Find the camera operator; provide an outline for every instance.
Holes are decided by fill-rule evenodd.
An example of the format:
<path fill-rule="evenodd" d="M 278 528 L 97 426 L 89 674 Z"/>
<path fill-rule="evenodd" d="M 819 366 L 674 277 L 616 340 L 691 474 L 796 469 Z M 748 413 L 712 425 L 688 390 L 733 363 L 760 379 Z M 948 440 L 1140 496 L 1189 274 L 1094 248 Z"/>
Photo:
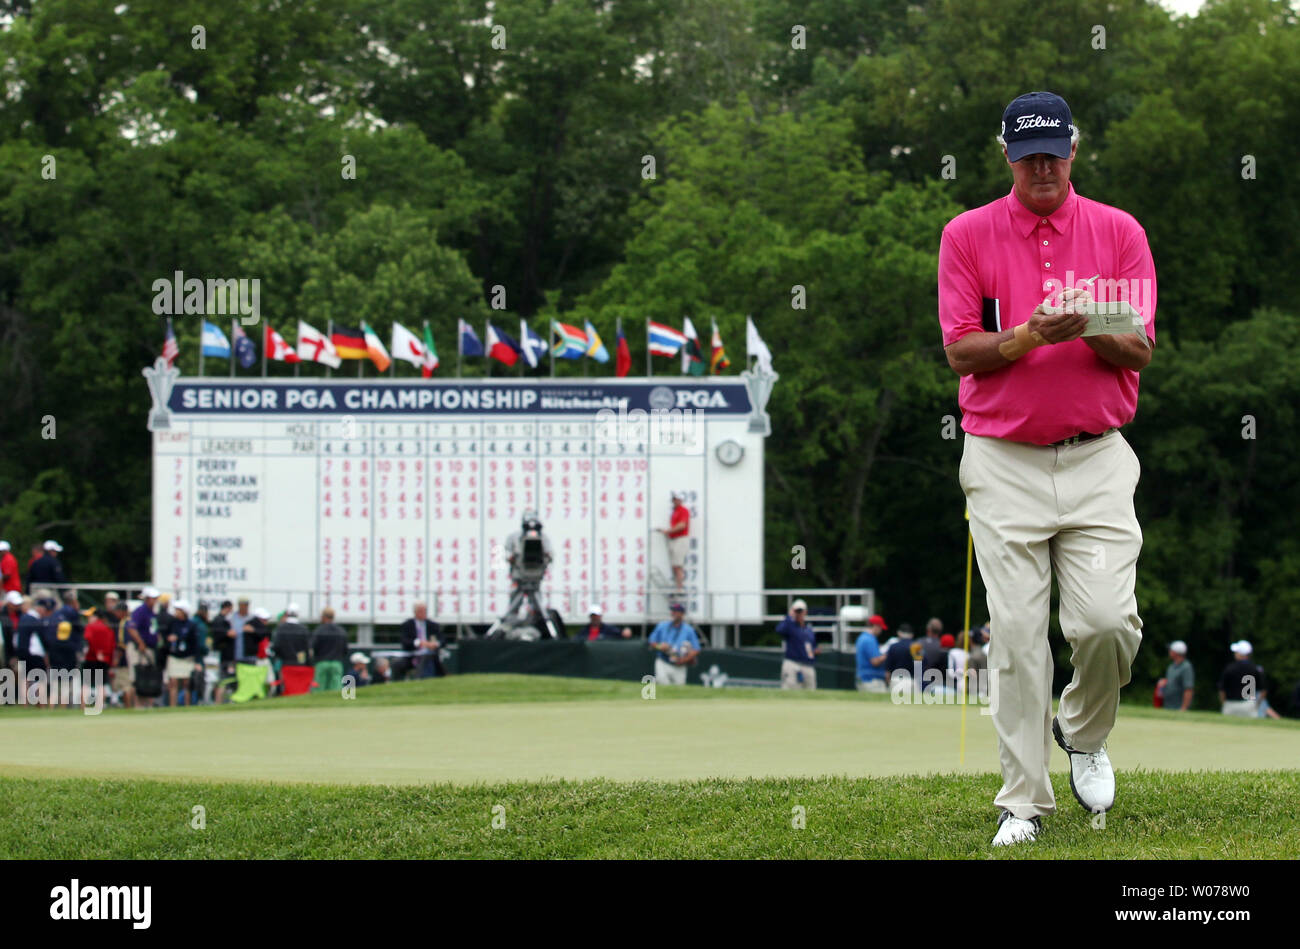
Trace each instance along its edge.
<path fill-rule="evenodd" d="M 542 531 L 542 525 L 534 510 L 526 510 L 523 515 L 520 530 L 509 535 L 505 543 L 505 551 L 510 568 L 511 579 L 516 583 L 523 581 L 540 583 L 553 557 L 550 540 Z"/>

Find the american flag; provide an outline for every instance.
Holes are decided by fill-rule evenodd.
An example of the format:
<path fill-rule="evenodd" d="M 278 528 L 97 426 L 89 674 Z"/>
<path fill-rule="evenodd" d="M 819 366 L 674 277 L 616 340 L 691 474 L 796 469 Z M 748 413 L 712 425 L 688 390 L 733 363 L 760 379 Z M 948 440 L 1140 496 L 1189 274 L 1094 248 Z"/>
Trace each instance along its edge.
<path fill-rule="evenodd" d="M 168 367 L 172 367 L 179 354 L 178 345 L 174 333 L 171 319 L 168 319 L 167 324 L 166 335 L 162 353 Z"/>

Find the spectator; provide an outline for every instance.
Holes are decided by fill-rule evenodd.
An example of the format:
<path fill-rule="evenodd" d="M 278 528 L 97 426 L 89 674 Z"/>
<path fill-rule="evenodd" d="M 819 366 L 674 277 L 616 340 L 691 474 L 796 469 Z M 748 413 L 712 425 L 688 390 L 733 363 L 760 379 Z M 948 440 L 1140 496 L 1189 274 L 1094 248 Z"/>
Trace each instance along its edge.
<path fill-rule="evenodd" d="M 69 681 L 65 690 L 61 674 L 74 673 L 78 670 L 83 644 L 81 618 L 75 606 L 76 598 L 74 593 L 64 592 L 64 605 L 51 613 L 47 620 L 46 648 L 51 679 L 51 704 L 71 706 L 77 696 Z"/>
<path fill-rule="evenodd" d="M 240 640 L 240 630 L 232 624 L 234 607 L 232 601 L 226 600 L 221 603 L 217 615 L 210 621 L 209 628 L 213 650 L 217 652 L 218 664 L 218 683 L 236 677 L 236 647 Z M 219 684 L 214 692 L 213 701 L 217 704 L 222 704 L 225 688 Z"/>
<path fill-rule="evenodd" d="M 884 664 L 885 656 L 881 650 L 879 640 L 880 634 L 888 628 L 882 616 L 874 614 L 867 621 L 867 628 L 858 638 L 856 644 L 856 686 L 860 691 L 879 692 L 886 691 Z"/>
<path fill-rule="evenodd" d="M 28 586 L 29 592 L 33 584 L 65 585 L 67 581 L 63 566 L 57 555 L 63 551 L 63 547 L 53 540 L 46 540 L 43 546 L 42 554 L 30 565 L 28 573 Z"/>
<path fill-rule="evenodd" d="M 18 667 L 19 687 L 26 689 L 25 674 L 34 669 L 49 670 L 49 664 L 46 645 L 47 621 L 54 611 L 56 604 L 52 598 L 41 597 L 34 600 L 31 606 L 24 614 L 15 633 L 15 655 Z M 44 704 L 45 698 L 43 690 L 39 686 L 33 704 Z"/>
<path fill-rule="evenodd" d="M 300 608 L 297 603 L 291 603 L 285 611 L 280 622 L 276 628 L 270 652 L 275 662 L 275 670 L 278 678 L 281 667 L 285 665 L 298 666 L 307 666 L 312 664 L 310 645 L 310 632 L 299 622 Z"/>
<path fill-rule="evenodd" d="M 121 695 L 123 704 L 127 708 L 135 708 L 136 700 L 132 676 L 132 668 L 128 662 L 128 645 L 130 638 L 128 631 L 131 621 L 129 608 L 126 602 L 119 599 L 115 604 L 111 620 L 115 635 L 115 649 L 112 673 L 112 690 Z"/>
<path fill-rule="evenodd" d="M 1186 659 L 1188 648 L 1184 641 L 1179 640 L 1172 643 L 1169 648 L 1170 663 L 1163 678 L 1158 681 L 1156 687 L 1162 698 L 1162 707 L 1169 710 L 1186 711 L 1191 707 L 1194 694 L 1194 671 L 1191 663 Z"/>
<path fill-rule="evenodd" d="M 120 599 L 120 595 L 113 591 L 109 591 L 104 594 L 104 605 L 102 615 L 106 622 L 112 618 L 116 612 L 116 606 Z"/>
<path fill-rule="evenodd" d="M 945 669 L 946 677 L 945 684 L 954 689 L 962 689 L 961 685 L 965 680 L 969 654 L 963 646 L 966 636 L 959 640 L 951 634 L 944 634 L 940 640 L 940 645 L 946 651 Z"/>
<path fill-rule="evenodd" d="M 334 623 L 335 614 L 332 608 L 326 607 L 321 614 L 320 623 L 311 636 L 310 647 L 315 664 L 315 680 L 322 691 L 336 691 L 341 690 L 344 664 L 348 657 L 347 651 L 349 644 L 347 635 L 342 627 Z"/>
<path fill-rule="evenodd" d="M 942 678 L 947 670 L 947 655 L 941 643 L 943 624 L 938 618 L 931 618 L 926 624 L 926 634 L 920 644 L 922 667 L 921 671 L 923 687 L 926 691 L 931 691 L 942 682 Z"/>
<path fill-rule="evenodd" d="M 915 676 L 915 668 L 913 663 L 919 659 L 919 644 L 914 642 L 913 628 L 907 623 L 902 623 L 898 630 L 898 639 L 886 650 L 885 669 L 887 686 L 892 686 L 894 673 L 905 673 L 910 678 Z"/>
<path fill-rule="evenodd" d="M 655 528 L 659 532 L 665 534 L 667 539 L 670 565 L 673 572 L 675 591 L 679 595 L 684 593 L 685 563 L 689 547 L 689 529 L 690 513 L 684 502 L 684 495 L 674 490 L 671 494 L 672 509 L 669 528 Z"/>
<path fill-rule="evenodd" d="M 131 614 L 127 630 L 127 659 L 134 691 L 137 665 L 158 665 L 158 626 L 155 607 L 161 597 L 159 591 L 153 587 L 147 587 L 142 593 L 142 602 Z M 153 707 L 155 697 L 141 696 L 136 693 L 136 703 L 138 707 Z"/>
<path fill-rule="evenodd" d="M 671 619 L 659 623 L 652 632 L 648 640 L 651 648 L 660 654 L 655 657 L 655 675 L 656 681 L 674 685 L 686 685 L 687 666 L 695 663 L 700 651 L 700 642 L 697 632 L 691 625 L 684 622 L 685 607 L 680 603 L 675 603 L 670 606 Z"/>
<path fill-rule="evenodd" d="M 243 631 L 254 617 L 250 605 L 249 598 L 238 598 L 238 608 L 230 619 L 231 627 L 235 631 L 234 662 L 245 658 L 244 640 Z M 256 654 L 255 650 L 247 655 L 251 659 Z"/>
<path fill-rule="evenodd" d="M 591 604 L 589 608 L 589 623 L 580 639 L 587 641 L 594 641 L 598 639 L 608 639 L 631 638 L 632 632 L 630 628 L 625 627 L 621 631 L 616 627 L 603 621 L 603 609 L 600 604 Z"/>
<path fill-rule="evenodd" d="M 263 644 L 268 640 L 268 622 L 270 618 L 269 611 L 261 607 L 254 609 L 252 615 L 242 626 L 242 656 L 249 659 L 265 657 L 266 648 Z"/>
<path fill-rule="evenodd" d="M 101 694 L 106 694 L 111 688 L 113 670 L 117 652 L 117 644 L 115 631 L 108 621 L 111 617 L 109 613 L 101 609 L 95 611 L 93 618 L 86 626 L 84 636 L 87 649 L 83 666 L 82 705 L 88 702 L 91 685 Z"/>
<path fill-rule="evenodd" d="M 69 623 L 71 637 L 80 648 L 84 641 L 84 618 L 78 607 L 78 596 L 75 590 L 65 590 L 59 597 L 62 604 L 52 617 L 52 623 L 56 626 L 65 621 Z"/>
<path fill-rule="evenodd" d="M 1258 700 L 1267 696 L 1263 688 L 1264 678 L 1263 670 L 1252 661 L 1253 647 L 1249 641 L 1241 640 L 1230 645 L 1235 660 L 1225 667 L 1220 677 L 1218 686 L 1222 713 L 1229 716 L 1253 718 L 1258 717 Z"/>
<path fill-rule="evenodd" d="M 366 654 L 358 651 L 353 653 L 350 658 L 351 666 L 351 675 L 356 686 L 362 686 L 369 685 L 371 681 L 368 665 L 368 658 Z"/>
<path fill-rule="evenodd" d="M 402 649 L 415 655 L 413 661 L 421 679 L 446 675 L 437 652 L 441 645 L 437 637 L 440 631 L 439 623 L 427 619 L 427 604 L 416 601 L 413 605 L 413 617 L 404 621 L 400 628 Z"/>
<path fill-rule="evenodd" d="M 16 558 L 13 554 L 8 541 L 0 540 L 0 594 L 6 594 L 10 592 L 21 592 L 22 585 Z"/>
<path fill-rule="evenodd" d="M 989 624 L 987 623 L 972 631 L 970 648 L 967 663 L 968 675 L 976 692 L 981 699 L 987 696 L 988 680 L 988 667 L 987 646 L 989 642 Z"/>
<path fill-rule="evenodd" d="M 22 617 L 27 610 L 24 606 L 24 597 L 20 592 L 11 590 L 5 593 L 3 604 L 0 608 L 0 628 L 3 632 L 3 659 L 5 668 L 12 668 L 16 659 L 14 637 Z"/>
<path fill-rule="evenodd" d="M 811 625 L 806 623 L 807 604 L 801 599 L 796 599 L 791 606 L 790 613 L 778 624 L 776 631 L 786 643 L 781 669 L 781 688 L 816 690 L 815 657 L 822 650 L 817 646 L 815 633 Z"/>
<path fill-rule="evenodd" d="M 191 619 L 196 628 L 198 647 L 195 657 L 195 668 L 191 676 L 190 689 L 194 704 L 201 704 L 206 701 L 207 685 L 207 668 L 206 659 L 212 650 L 211 633 L 209 614 L 210 606 L 206 600 L 200 600 Z"/>
<path fill-rule="evenodd" d="M 178 693 L 183 689 L 187 694 L 187 705 L 194 705 L 194 694 L 190 685 L 200 647 L 200 641 L 197 627 L 191 618 L 192 608 L 188 601 L 178 599 L 170 608 L 172 620 L 168 625 L 164 640 L 167 646 L 167 655 L 165 671 L 169 705 L 174 708 L 178 706 Z"/>
<path fill-rule="evenodd" d="M 385 684 L 391 680 L 391 669 L 389 660 L 385 657 L 379 656 L 375 658 L 374 667 L 370 680 L 370 685 Z"/>

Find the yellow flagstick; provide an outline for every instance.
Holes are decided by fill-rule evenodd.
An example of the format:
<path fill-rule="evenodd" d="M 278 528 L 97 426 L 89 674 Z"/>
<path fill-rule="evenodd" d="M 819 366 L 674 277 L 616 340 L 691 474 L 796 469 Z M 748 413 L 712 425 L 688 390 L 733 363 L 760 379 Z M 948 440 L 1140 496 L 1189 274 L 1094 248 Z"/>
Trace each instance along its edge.
<path fill-rule="evenodd" d="M 967 656 L 967 664 L 969 664 L 970 644 L 970 619 L 972 578 L 973 540 L 968 524 L 967 539 L 967 556 L 964 625 L 964 646 Z M 960 692 L 961 696 L 960 765 L 964 765 L 964 760 L 966 737 L 966 710 L 969 699 L 967 692 L 969 680 L 964 673 Z M 969 506 L 965 510 L 965 519 L 969 523 L 970 517 Z"/>

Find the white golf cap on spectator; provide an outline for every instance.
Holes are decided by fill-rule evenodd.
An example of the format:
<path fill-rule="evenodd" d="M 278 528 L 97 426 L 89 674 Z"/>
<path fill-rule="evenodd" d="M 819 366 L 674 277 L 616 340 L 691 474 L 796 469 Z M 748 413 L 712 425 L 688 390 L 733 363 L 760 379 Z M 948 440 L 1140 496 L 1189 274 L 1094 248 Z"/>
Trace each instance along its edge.
<path fill-rule="evenodd" d="M 171 607 L 173 613 L 183 612 L 187 615 L 192 612 L 191 605 L 188 601 L 182 599 L 174 602 Z"/>
<path fill-rule="evenodd" d="M 107 591 L 104 595 L 104 599 L 107 600 L 112 599 L 117 600 L 121 599 L 120 595 L 114 591 Z"/>
<path fill-rule="evenodd" d="M 798 611 L 807 611 L 807 603 L 801 599 L 796 599 L 791 606 L 791 612 Z"/>
<path fill-rule="evenodd" d="M 20 605 L 23 599 L 22 594 L 17 591 L 8 591 L 5 598 L 7 603 L 14 605 Z"/>
<path fill-rule="evenodd" d="M 1179 640 L 1170 644 L 1168 651 L 1182 655 L 1186 655 L 1188 651 L 1188 648 L 1185 642 Z"/>
<path fill-rule="evenodd" d="M 1253 648 L 1251 643 L 1243 639 L 1230 645 L 1231 651 L 1235 654 L 1249 655 L 1253 653 Z"/>
<path fill-rule="evenodd" d="M 11 548 L 9 542 L 4 540 L 0 540 L 0 551 L 9 551 Z"/>
<path fill-rule="evenodd" d="M 43 548 L 48 551 L 60 552 L 63 550 L 62 546 L 53 540 L 48 540 L 44 542 Z"/>
<path fill-rule="evenodd" d="M 300 614 L 300 606 L 296 603 L 290 603 L 285 611 L 285 615 L 288 616 L 298 617 Z"/>
<path fill-rule="evenodd" d="M 160 595 L 160 591 L 155 587 L 150 586 L 145 588 L 141 594 L 142 599 L 156 598 Z"/>
<path fill-rule="evenodd" d="M 254 609 L 253 616 L 264 621 L 270 619 L 270 614 L 268 610 L 262 607 Z"/>
<path fill-rule="evenodd" d="M 366 654 L 361 652 L 354 652 L 349 659 L 353 663 L 364 663 L 368 662 L 368 658 Z"/>
<path fill-rule="evenodd" d="M 600 604 L 594 603 L 589 606 L 588 614 L 603 615 L 603 610 Z"/>

